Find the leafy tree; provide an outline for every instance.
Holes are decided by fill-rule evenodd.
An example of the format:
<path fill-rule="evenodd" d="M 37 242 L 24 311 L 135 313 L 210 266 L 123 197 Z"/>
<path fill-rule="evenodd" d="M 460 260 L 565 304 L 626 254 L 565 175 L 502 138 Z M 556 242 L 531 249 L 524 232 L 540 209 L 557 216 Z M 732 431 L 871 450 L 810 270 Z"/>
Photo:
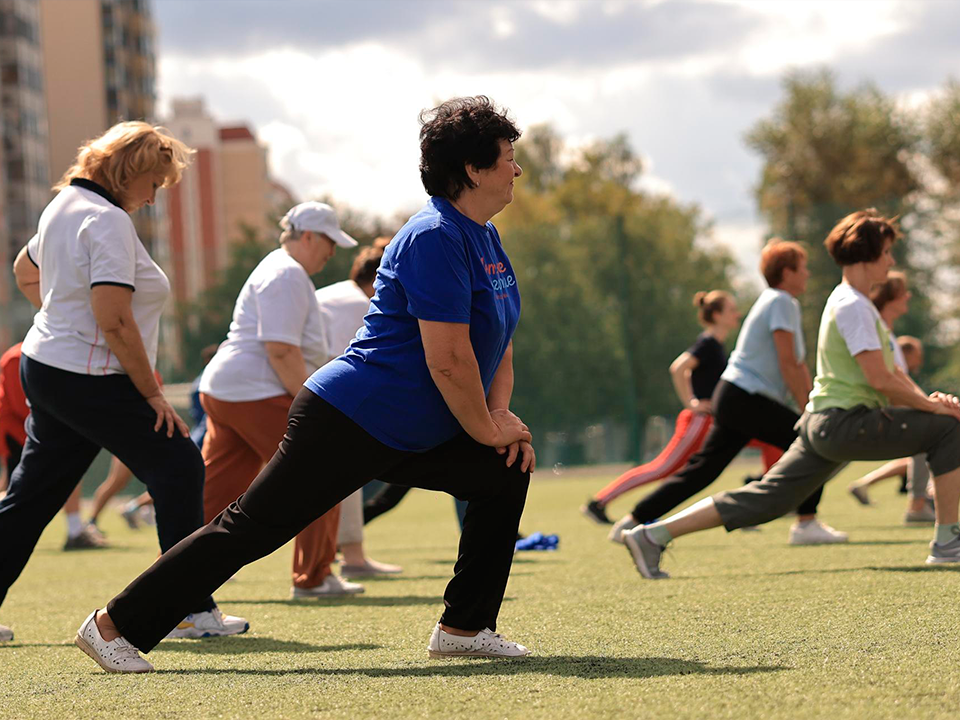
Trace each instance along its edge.
<path fill-rule="evenodd" d="M 919 133 L 913 118 L 870 83 L 842 93 L 829 71 L 789 73 L 784 82 L 784 98 L 774 109 L 770 117 L 757 123 L 747 136 L 747 144 L 765 159 L 756 195 L 760 211 L 767 220 L 771 235 L 802 241 L 808 246 L 811 277 L 805 298 L 804 329 L 810 351 L 815 347 L 820 313 L 828 294 L 840 279 L 840 271 L 821 244 L 837 220 L 858 209 L 874 207 L 886 215 L 904 217 L 905 240 L 894 247 L 899 262 L 909 271 L 914 299 L 910 314 L 898 329 L 924 338 L 930 333 L 929 302 L 925 292 L 929 279 L 920 267 L 911 268 L 911 220 L 915 221 L 915 202 L 921 183 L 910 160 L 918 150 Z"/>

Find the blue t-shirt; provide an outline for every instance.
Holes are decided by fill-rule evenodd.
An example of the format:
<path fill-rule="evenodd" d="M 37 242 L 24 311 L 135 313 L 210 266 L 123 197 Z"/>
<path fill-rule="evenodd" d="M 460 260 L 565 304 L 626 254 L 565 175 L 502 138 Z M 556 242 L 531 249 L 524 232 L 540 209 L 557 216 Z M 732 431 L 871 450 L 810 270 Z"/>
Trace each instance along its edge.
<path fill-rule="evenodd" d="M 799 301 L 785 291 L 767 287 L 761 294 L 750 310 L 739 333 L 735 349 L 721 378 L 750 393 L 763 395 L 783 404 L 788 404 L 790 397 L 790 392 L 782 376 L 773 335 L 775 330 L 784 330 L 793 333 L 796 358 L 798 362 L 805 358 L 805 348 Z"/>
<path fill-rule="evenodd" d="M 377 274 L 370 309 L 361 328 L 344 354 L 322 367 L 306 381 L 305 386 L 356 422 L 376 439 L 393 448 L 408 451 L 426 451 L 454 437 L 463 430 L 444 401 L 427 368 L 418 320 L 470 324 L 470 337 L 486 394 L 516 328 L 520 312 L 520 297 L 514 272 L 502 247 L 498 233 L 491 223 L 481 226 L 460 213 L 446 199 L 434 198 L 405 224 L 386 249 Z"/>

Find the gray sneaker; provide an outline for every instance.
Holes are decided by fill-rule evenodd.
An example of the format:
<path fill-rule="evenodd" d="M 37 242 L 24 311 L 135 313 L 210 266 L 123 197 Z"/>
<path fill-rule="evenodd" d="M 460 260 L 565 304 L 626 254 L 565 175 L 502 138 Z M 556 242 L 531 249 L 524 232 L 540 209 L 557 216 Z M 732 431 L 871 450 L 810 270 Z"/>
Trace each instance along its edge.
<path fill-rule="evenodd" d="M 930 542 L 930 554 L 926 560 L 926 564 L 932 564 L 953 563 L 960 562 L 960 537 L 957 537 L 947 543 L 943 544 L 939 544 L 935 542 Z"/>
<path fill-rule="evenodd" d="M 660 570 L 660 562 L 665 548 L 650 540 L 643 526 L 622 532 L 622 538 L 632 558 L 637 569 L 643 577 L 656 580 L 669 578 L 669 574 Z"/>

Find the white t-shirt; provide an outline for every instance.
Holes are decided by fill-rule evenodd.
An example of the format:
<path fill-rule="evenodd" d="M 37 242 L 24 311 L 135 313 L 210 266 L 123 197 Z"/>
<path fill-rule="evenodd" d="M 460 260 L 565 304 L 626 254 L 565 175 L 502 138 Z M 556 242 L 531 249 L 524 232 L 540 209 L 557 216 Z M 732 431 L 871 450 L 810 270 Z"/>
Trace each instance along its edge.
<path fill-rule="evenodd" d="M 270 364 L 264 342 L 279 342 L 298 346 L 304 358 L 308 375 L 326 362 L 329 356 L 320 318 L 320 311 L 314 296 L 315 288 L 305 268 L 281 247 L 268 254 L 258 265 L 247 279 L 237 299 L 227 337 L 203 372 L 199 391 L 226 402 L 245 402 L 286 395 L 287 391 Z"/>
<path fill-rule="evenodd" d="M 885 325 L 875 306 L 870 299 L 847 283 L 840 283 L 828 299 L 828 306 L 834 309 L 834 318 L 837 329 L 844 340 L 850 355 L 854 357 L 862 352 L 882 349 L 882 341 L 877 331 L 878 321 L 885 329 Z"/>
<path fill-rule="evenodd" d="M 357 331 L 364 325 L 364 318 L 369 309 L 370 299 L 353 280 L 346 280 L 316 290 L 316 298 L 319 306 L 327 344 L 331 356 L 340 356 L 356 335 Z"/>
<path fill-rule="evenodd" d="M 131 304 L 133 315 L 141 334 L 151 367 L 156 364 L 160 316 L 170 291 L 170 284 L 162 269 L 154 262 L 139 239 L 128 213 L 118 206 L 106 190 L 89 181 L 75 181 L 51 201 L 41 215 L 38 232 L 27 244 L 28 257 L 39 267 L 42 305 L 23 342 L 22 353 L 38 362 L 70 372 L 101 375 L 122 374 L 126 372 L 108 346 L 94 317 L 91 305 L 91 288 L 102 283 L 133 288 Z"/>

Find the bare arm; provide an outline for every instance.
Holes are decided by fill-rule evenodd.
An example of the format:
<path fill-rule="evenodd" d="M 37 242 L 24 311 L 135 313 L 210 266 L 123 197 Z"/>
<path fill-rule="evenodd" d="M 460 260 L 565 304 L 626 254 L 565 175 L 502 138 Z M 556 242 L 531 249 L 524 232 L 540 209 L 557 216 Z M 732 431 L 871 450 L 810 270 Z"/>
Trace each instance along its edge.
<path fill-rule="evenodd" d="M 264 343 L 270 365 L 280 380 L 286 391 L 292 396 L 296 396 L 308 375 L 302 352 L 298 346 L 286 343 L 269 341 Z"/>
<path fill-rule="evenodd" d="M 699 400 L 694 397 L 692 385 L 692 373 L 700 364 L 698 359 L 690 353 L 685 351 L 672 362 L 669 369 L 674 388 L 677 395 L 684 407 L 694 411 L 708 414 L 712 412 L 711 400 Z"/>
<path fill-rule="evenodd" d="M 40 292 L 40 273 L 39 269 L 28 256 L 27 249 L 25 245 L 19 252 L 14 262 L 13 269 L 17 285 L 20 290 L 33 306 L 39 309 L 42 303 Z"/>
<path fill-rule="evenodd" d="M 908 407 L 937 414 L 949 414 L 960 419 L 960 412 L 953 403 L 948 400 L 949 396 L 937 393 L 927 396 L 899 369 L 894 372 L 890 371 L 885 364 L 881 350 L 872 350 L 859 353 L 855 357 L 871 387 L 885 395 L 893 405 Z"/>
<path fill-rule="evenodd" d="M 509 410 L 514 384 L 513 353 L 513 344 L 511 340 L 508 346 L 492 382 L 487 398 L 487 407 L 491 410 L 500 409 Z"/>
<path fill-rule="evenodd" d="M 797 403 L 798 407 L 802 410 L 806 404 L 812 388 L 812 383 L 807 365 L 796 359 L 794 343 L 794 333 L 779 328 L 772 333 L 778 357 L 780 370 L 786 384 Z"/>
<path fill-rule="evenodd" d="M 156 431 L 166 424 L 168 437 L 172 437 L 174 430 L 178 429 L 185 438 L 189 435 L 189 428 L 168 403 L 163 395 L 149 362 L 140 331 L 134 318 L 131 305 L 133 292 L 130 288 L 104 284 L 91 288 L 91 305 L 94 317 L 109 347 L 137 389 L 157 413 Z"/>
<path fill-rule="evenodd" d="M 470 341 L 468 324 L 418 320 L 428 369 L 447 406 L 466 432 L 479 443 L 494 447 L 504 447 L 521 440 L 529 442 L 533 439 L 526 425 L 506 409 L 489 409 L 487 404 L 476 358 Z"/>

